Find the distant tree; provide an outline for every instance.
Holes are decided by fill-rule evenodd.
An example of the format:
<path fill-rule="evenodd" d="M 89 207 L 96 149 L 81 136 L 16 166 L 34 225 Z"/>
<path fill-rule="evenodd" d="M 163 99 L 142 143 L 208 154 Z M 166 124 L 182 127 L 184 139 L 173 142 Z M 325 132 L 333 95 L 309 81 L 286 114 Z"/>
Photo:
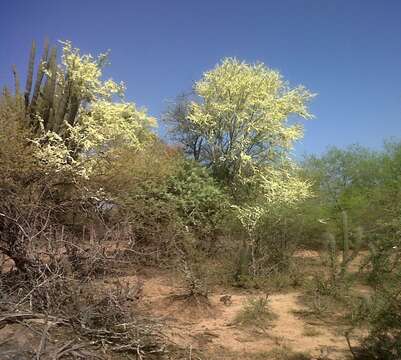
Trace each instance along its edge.
<path fill-rule="evenodd" d="M 341 213 L 345 211 L 349 214 L 351 218 L 366 219 L 368 224 L 373 219 L 371 215 L 377 216 L 371 210 L 367 210 L 377 193 L 377 189 L 381 187 L 384 180 L 383 165 L 383 154 L 375 152 L 357 145 L 353 145 L 345 149 L 331 148 L 321 156 L 309 156 L 303 164 L 303 168 L 314 184 L 314 190 L 317 196 L 316 201 L 320 203 L 315 205 L 322 207 L 322 215 L 325 214 L 329 217 L 336 218 Z"/>

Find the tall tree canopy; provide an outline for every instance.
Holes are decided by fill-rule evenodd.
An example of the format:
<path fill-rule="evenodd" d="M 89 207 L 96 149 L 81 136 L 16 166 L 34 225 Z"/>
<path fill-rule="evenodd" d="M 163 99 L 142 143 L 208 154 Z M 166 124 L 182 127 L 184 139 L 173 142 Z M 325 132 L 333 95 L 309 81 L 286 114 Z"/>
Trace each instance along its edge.
<path fill-rule="evenodd" d="M 289 117 L 293 115 L 307 118 L 311 117 L 307 106 L 313 95 L 302 86 L 291 88 L 278 72 L 268 68 L 262 63 L 251 65 L 228 57 L 212 70 L 206 73 L 194 86 L 195 100 L 183 99 L 167 113 L 167 120 L 173 124 L 173 131 L 181 140 L 187 152 L 193 155 L 195 159 L 210 166 L 215 176 L 231 185 L 242 178 L 251 176 L 258 167 L 279 163 L 284 159 L 295 141 L 301 137 L 303 133 L 301 124 L 289 124 Z"/>

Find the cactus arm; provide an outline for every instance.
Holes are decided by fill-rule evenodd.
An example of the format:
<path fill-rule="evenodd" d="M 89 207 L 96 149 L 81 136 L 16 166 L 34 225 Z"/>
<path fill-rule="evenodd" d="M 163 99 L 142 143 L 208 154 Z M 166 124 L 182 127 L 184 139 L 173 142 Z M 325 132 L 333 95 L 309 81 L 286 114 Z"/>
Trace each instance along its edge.
<path fill-rule="evenodd" d="M 342 268 L 342 272 L 344 275 L 347 269 L 347 266 L 349 262 L 349 238 L 348 221 L 348 217 L 347 213 L 344 209 L 342 212 L 342 218 L 343 238 L 343 247 Z"/>
<path fill-rule="evenodd" d="M 331 278 L 333 282 L 333 284 L 336 280 L 337 276 L 337 251 L 336 240 L 333 234 L 327 232 L 326 236 L 327 246 L 329 254 L 329 258 L 331 273 Z"/>
<path fill-rule="evenodd" d="M 67 118 L 67 122 L 72 126 L 74 125 L 76 117 L 77 116 L 80 104 L 80 101 L 76 95 L 72 95 L 71 97 L 70 106 L 69 112 Z"/>
<path fill-rule="evenodd" d="M 29 60 L 27 77 L 24 98 L 25 98 L 25 111 L 27 111 L 29 104 L 29 100 L 32 87 L 33 78 L 34 66 L 36 50 L 36 44 L 33 40 L 29 59 Z"/>
<path fill-rule="evenodd" d="M 51 120 L 53 120 L 55 116 L 51 117 L 54 102 L 54 98 L 56 86 L 57 74 L 57 50 L 55 47 L 51 49 L 50 59 L 49 57 L 48 67 L 49 75 L 45 85 L 45 93 L 46 109 L 43 115 L 43 119 L 44 127 L 47 130 L 51 128 L 52 126 Z"/>
<path fill-rule="evenodd" d="M 348 265 L 356 258 L 360 251 L 362 246 L 363 234 L 362 229 L 358 228 L 356 232 L 356 237 L 355 246 L 352 252 L 347 258 L 344 262 L 343 266 L 343 270 L 344 268 L 346 270 Z M 345 274 L 344 272 L 343 275 Z"/>
<path fill-rule="evenodd" d="M 12 67 L 13 74 L 14 78 L 15 94 L 18 98 L 20 90 L 20 83 L 17 69 L 15 63 Z"/>
<path fill-rule="evenodd" d="M 58 102 L 57 109 L 55 115 L 54 126 L 53 131 L 58 131 L 61 127 L 63 123 L 64 118 L 67 112 L 70 96 L 71 90 L 71 86 L 69 78 L 69 74 L 67 73 L 65 77 L 64 84 L 64 88 L 61 94 L 60 93 L 60 98 Z"/>
<path fill-rule="evenodd" d="M 43 82 L 45 64 L 46 64 L 48 59 L 49 43 L 47 39 L 46 39 L 43 52 L 39 66 L 36 79 L 33 93 L 30 105 L 29 106 L 29 112 L 31 116 L 35 113 L 38 98 L 39 98 L 41 88 L 42 80 Z"/>

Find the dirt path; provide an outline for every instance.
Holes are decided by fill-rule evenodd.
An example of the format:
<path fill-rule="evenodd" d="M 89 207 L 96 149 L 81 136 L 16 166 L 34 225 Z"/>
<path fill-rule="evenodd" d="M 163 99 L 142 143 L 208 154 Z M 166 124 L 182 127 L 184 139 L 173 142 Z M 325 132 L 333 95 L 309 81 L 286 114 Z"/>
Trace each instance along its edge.
<path fill-rule="evenodd" d="M 300 318 L 295 315 L 294 311 L 304 309 L 297 301 L 298 293 L 276 294 L 270 296 L 270 307 L 276 318 L 265 330 L 245 328 L 233 324 L 233 320 L 249 298 L 258 294 L 238 293 L 230 293 L 232 302 L 229 306 L 220 301 L 223 292 L 217 292 L 209 297 L 210 306 L 192 304 L 190 305 L 182 301 L 172 300 L 171 295 L 176 295 L 181 291 L 169 278 L 162 276 L 147 278 L 144 282 L 144 301 L 148 310 L 154 315 L 164 319 L 171 328 L 171 335 L 174 341 L 182 346 L 195 348 L 212 353 L 225 350 L 237 353 L 255 353 L 268 352 L 277 347 L 287 347 L 299 352 L 304 352 L 316 358 L 327 359 L 347 359 L 347 343 L 342 335 L 336 334 L 334 329 L 319 325 L 308 325 Z"/>

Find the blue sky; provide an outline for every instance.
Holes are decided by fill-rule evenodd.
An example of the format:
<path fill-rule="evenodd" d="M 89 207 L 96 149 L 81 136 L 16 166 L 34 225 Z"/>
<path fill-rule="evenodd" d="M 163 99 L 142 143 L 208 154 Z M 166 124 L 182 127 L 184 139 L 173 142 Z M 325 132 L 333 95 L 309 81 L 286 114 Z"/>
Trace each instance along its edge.
<path fill-rule="evenodd" d="M 307 122 L 305 137 L 296 147 L 297 154 L 323 152 L 328 145 L 344 146 L 355 143 L 378 148 L 387 137 L 398 137 L 401 133 L 401 1 L 393 0 L 252 0 L 204 0 L 200 1 L 156 0 L 139 1 L 119 0 L 110 1 L 98 0 L 39 1 L 1 0 L 0 5 L 0 85 L 11 82 L 11 66 L 14 62 L 24 75 L 31 41 L 35 39 L 41 44 L 47 35 L 51 40 L 68 39 L 85 52 L 96 53 L 111 49 L 111 66 L 107 68 L 106 74 L 128 85 L 127 98 L 148 109 L 151 114 L 159 118 L 169 100 L 191 88 L 192 83 L 224 57 L 233 56 L 250 62 L 261 61 L 280 71 L 292 85 L 303 84 L 318 94 L 310 107 L 316 118 Z"/>

